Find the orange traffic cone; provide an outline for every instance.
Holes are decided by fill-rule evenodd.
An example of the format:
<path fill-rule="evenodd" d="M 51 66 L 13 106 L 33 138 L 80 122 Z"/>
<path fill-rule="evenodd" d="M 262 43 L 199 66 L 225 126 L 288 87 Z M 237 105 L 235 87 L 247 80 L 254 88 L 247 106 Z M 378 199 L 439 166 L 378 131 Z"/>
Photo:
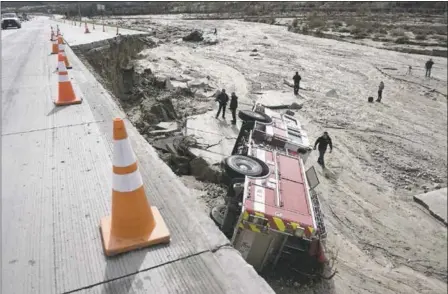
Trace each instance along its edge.
<path fill-rule="evenodd" d="M 64 60 L 64 56 L 60 53 L 58 55 L 58 67 L 59 77 L 58 98 L 54 103 L 58 106 L 74 104 L 78 104 L 82 102 L 82 100 L 76 97 L 70 80 L 68 74 L 65 64 Z"/>
<path fill-rule="evenodd" d="M 62 54 L 64 58 L 64 63 L 67 69 L 72 69 L 72 67 L 69 62 L 68 59 L 68 58 L 65 52 L 65 46 L 64 44 L 60 44 L 58 45 L 59 53 L 60 54 Z"/>
<path fill-rule="evenodd" d="M 85 22 L 85 34 L 90 33 L 89 28 L 88 30 L 87 22 Z"/>
<path fill-rule="evenodd" d="M 58 54 L 58 40 L 55 38 L 52 42 L 52 50 L 51 54 Z"/>
<path fill-rule="evenodd" d="M 142 179 L 132 147 L 129 140 L 123 120 L 117 117 L 113 122 L 113 137 L 114 141 L 113 166 L 112 195 L 112 211 L 111 216 L 104 217 L 101 221 L 100 227 L 104 251 L 107 256 L 110 256 L 125 252 L 158 244 L 170 242 L 170 233 L 159 211 L 156 207 L 150 205 L 146 197 Z"/>

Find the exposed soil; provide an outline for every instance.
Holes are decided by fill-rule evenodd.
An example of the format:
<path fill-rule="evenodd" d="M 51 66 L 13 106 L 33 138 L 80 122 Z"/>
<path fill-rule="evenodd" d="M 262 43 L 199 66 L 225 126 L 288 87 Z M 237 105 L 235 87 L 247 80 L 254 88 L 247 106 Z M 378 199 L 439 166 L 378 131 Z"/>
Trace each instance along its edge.
<path fill-rule="evenodd" d="M 318 188 L 326 220 L 328 235 L 327 248 L 337 259 L 336 266 L 338 272 L 332 281 L 304 287 L 296 282 L 268 279 L 278 293 L 447 293 L 447 228 L 418 207 L 412 200 L 412 195 L 447 185 L 447 62 L 445 58 L 434 58 L 433 78 L 425 80 L 422 68 L 427 57 L 383 50 L 291 33 L 283 27 L 236 21 L 187 21 L 172 19 L 155 19 L 150 22 L 140 21 L 139 26 L 152 32 L 150 37 L 125 37 L 133 41 L 110 40 L 106 43 L 78 49 L 120 101 L 129 118 L 150 143 L 161 151 L 161 156 L 198 196 L 205 209 L 221 201 L 222 190 L 215 184 L 224 181 L 218 167 L 208 165 L 188 152 L 188 146 L 203 148 L 194 138 L 184 137 L 181 130 L 187 116 L 215 109 L 214 98 L 216 90 L 224 87 L 249 100 L 260 90 L 291 90 L 284 80 L 289 81 L 297 69 L 302 75 L 302 107 L 299 116 L 313 141 L 324 129 L 329 131 L 335 145 L 333 153 L 327 155 L 328 178 L 319 170 L 321 184 Z M 199 27 L 205 32 L 204 41 L 186 43 L 180 39 Z M 367 104 L 367 96 L 374 96 L 381 79 L 386 85 L 382 103 Z M 178 129 L 166 131 L 166 125 L 159 122 L 177 122 Z M 210 43 L 212 30 L 216 26 L 219 38 Z M 413 76 L 404 73 L 409 64 L 414 66 Z M 107 58 L 107 62 L 95 62 L 91 58 Z M 314 153 L 307 164 L 312 165 L 316 159 Z M 199 183 L 193 177 L 210 184 Z"/>

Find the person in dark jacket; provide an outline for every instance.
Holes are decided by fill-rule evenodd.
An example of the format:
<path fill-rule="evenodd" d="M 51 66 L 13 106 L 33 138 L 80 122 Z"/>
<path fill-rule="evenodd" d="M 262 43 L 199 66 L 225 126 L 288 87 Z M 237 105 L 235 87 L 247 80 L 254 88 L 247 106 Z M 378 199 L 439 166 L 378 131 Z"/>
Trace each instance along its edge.
<path fill-rule="evenodd" d="M 300 86 L 301 77 L 297 71 L 296 73 L 293 77 L 294 85 L 294 95 L 298 95 Z"/>
<path fill-rule="evenodd" d="M 225 91 L 225 89 L 222 89 L 221 93 L 217 96 L 216 100 L 219 104 L 219 108 L 217 114 L 216 113 L 216 118 L 218 118 L 221 111 L 222 111 L 222 118 L 225 119 L 225 112 L 226 106 L 228 102 L 229 98 Z"/>
<path fill-rule="evenodd" d="M 430 77 L 431 73 L 431 70 L 434 63 L 432 59 L 429 59 L 426 63 L 425 65 L 426 69 L 425 77 Z"/>
<path fill-rule="evenodd" d="M 384 85 L 383 81 L 381 81 L 378 88 L 378 97 L 376 101 L 379 102 L 381 102 L 382 98 L 382 93 L 384 89 Z"/>
<path fill-rule="evenodd" d="M 236 92 L 232 92 L 231 97 L 230 105 L 229 106 L 230 111 L 231 109 L 232 117 L 232 124 L 236 124 L 236 112 L 238 105 L 238 98 L 235 93 Z"/>
<path fill-rule="evenodd" d="M 314 150 L 316 150 L 316 146 L 319 145 L 318 147 L 319 153 L 319 157 L 317 162 L 324 168 L 325 168 L 324 157 L 324 155 L 326 151 L 328 146 L 330 146 L 330 154 L 332 151 L 332 141 L 329 135 L 328 136 L 328 132 L 324 132 L 322 136 L 317 139 L 314 145 Z"/>

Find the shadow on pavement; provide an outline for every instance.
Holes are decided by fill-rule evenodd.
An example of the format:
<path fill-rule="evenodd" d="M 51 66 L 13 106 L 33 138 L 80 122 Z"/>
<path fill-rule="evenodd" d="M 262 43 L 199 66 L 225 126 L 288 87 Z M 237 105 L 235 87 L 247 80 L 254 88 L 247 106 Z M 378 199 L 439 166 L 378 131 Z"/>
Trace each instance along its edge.
<path fill-rule="evenodd" d="M 45 116 L 50 116 L 66 108 L 68 106 L 56 106 Z"/>

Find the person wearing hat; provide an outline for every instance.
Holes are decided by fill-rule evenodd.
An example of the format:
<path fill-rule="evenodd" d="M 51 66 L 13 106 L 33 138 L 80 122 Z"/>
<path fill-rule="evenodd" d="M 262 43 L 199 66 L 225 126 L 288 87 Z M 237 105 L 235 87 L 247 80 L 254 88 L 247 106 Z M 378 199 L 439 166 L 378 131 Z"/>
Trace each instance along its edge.
<path fill-rule="evenodd" d="M 322 136 L 317 139 L 314 145 L 314 149 L 315 151 L 318 144 L 319 156 L 318 160 L 317 162 L 324 168 L 325 168 L 324 157 L 324 155 L 326 151 L 328 146 L 330 146 L 330 154 L 332 151 L 332 141 L 329 135 L 328 136 L 328 132 L 325 131 Z"/>
<path fill-rule="evenodd" d="M 219 104 L 219 108 L 217 114 L 216 113 L 216 118 L 218 118 L 221 111 L 222 111 L 222 118 L 225 119 L 225 112 L 227 103 L 229 99 L 228 95 L 226 94 L 225 89 L 222 89 L 221 93 L 217 96 L 216 100 Z"/>
<path fill-rule="evenodd" d="M 236 125 L 236 112 L 238 105 L 238 98 L 235 93 L 236 92 L 232 92 L 231 95 L 231 99 L 229 107 L 230 111 L 231 109 L 232 117 L 232 124 Z"/>

